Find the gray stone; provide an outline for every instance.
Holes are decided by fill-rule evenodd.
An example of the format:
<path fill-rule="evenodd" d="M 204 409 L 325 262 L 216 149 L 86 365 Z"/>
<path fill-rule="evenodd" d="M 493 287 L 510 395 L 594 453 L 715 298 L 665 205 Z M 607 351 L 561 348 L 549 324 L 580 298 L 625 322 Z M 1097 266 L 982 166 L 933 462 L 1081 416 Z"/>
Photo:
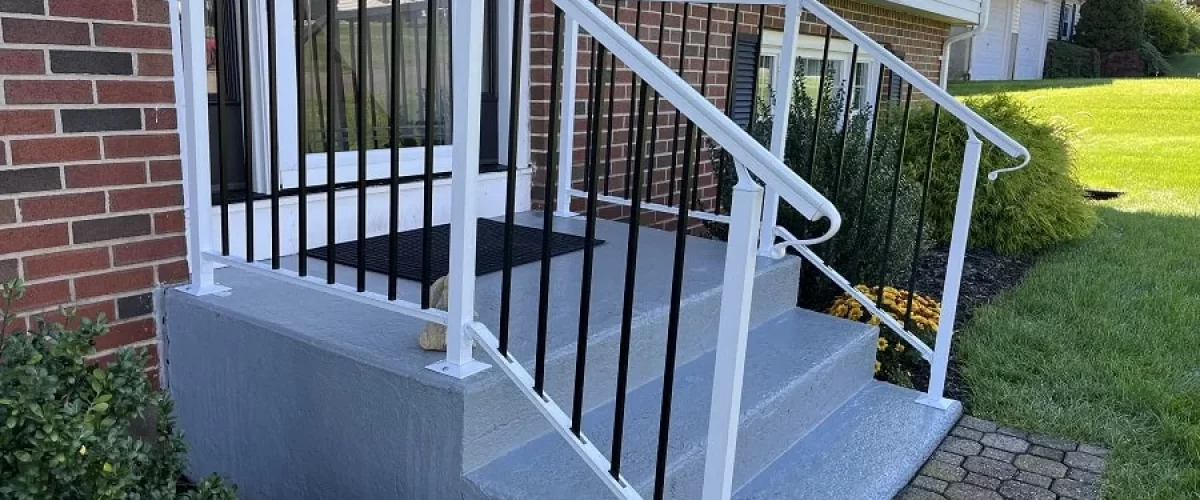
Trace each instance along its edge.
<path fill-rule="evenodd" d="M 951 435 L 961 438 L 977 441 L 983 437 L 983 432 L 960 426 L 955 428 L 951 431 Z"/>
<path fill-rule="evenodd" d="M 1075 451 L 1077 447 L 1077 443 L 1067 440 L 1051 436 L 1036 434 L 1031 434 L 1027 440 L 1034 444 L 1057 450 L 1066 451 Z"/>
<path fill-rule="evenodd" d="M 1095 485 L 1082 482 L 1070 479 L 1056 479 L 1052 485 L 1051 490 L 1065 498 L 1073 500 L 1095 500 L 1099 498 L 1099 488 Z"/>
<path fill-rule="evenodd" d="M 922 475 L 919 475 L 914 477 L 911 483 L 912 486 L 916 486 L 924 489 L 940 493 L 944 491 L 949 484 L 945 481 L 931 477 Z"/>
<path fill-rule="evenodd" d="M 982 456 L 1005 462 L 1010 462 L 1015 458 L 1015 454 L 994 448 L 985 447 L 980 454 Z"/>
<path fill-rule="evenodd" d="M 895 500 L 945 500 L 945 497 L 941 494 L 918 488 L 908 487 L 897 496 Z"/>
<path fill-rule="evenodd" d="M 1090 484 L 1100 484 L 1101 476 L 1098 474 L 1077 469 L 1069 469 L 1067 477 L 1078 481 Z"/>
<path fill-rule="evenodd" d="M 1003 500 L 999 493 L 972 485 L 963 483 L 950 484 L 945 493 L 946 498 L 950 500 Z"/>
<path fill-rule="evenodd" d="M 1086 444 L 1081 443 L 1078 447 L 1078 451 L 1092 455 L 1103 457 L 1105 457 L 1109 454 L 1108 450 L 1094 445 Z"/>
<path fill-rule="evenodd" d="M 1060 450 L 1039 445 L 1034 445 L 1030 447 L 1029 453 L 1033 455 L 1061 462 L 1065 456 L 1064 452 Z"/>
<path fill-rule="evenodd" d="M 1004 434 L 992 433 L 984 436 L 980 442 L 984 445 L 995 448 L 1014 453 L 1023 453 L 1027 451 L 1030 443 L 1019 437 Z"/>
<path fill-rule="evenodd" d="M 1021 438 L 1025 438 L 1029 436 L 1028 432 L 1017 429 L 1002 426 L 997 428 L 996 432 L 1002 434 Z"/>
<path fill-rule="evenodd" d="M 955 482 L 960 481 L 966 476 L 966 471 L 961 467 L 938 461 L 930 461 L 925 464 L 920 471 L 921 475 L 927 476 L 949 482 Z"/>
<path fill-rule="evenodd" d="M 975 456 L 973 457 L 968 457 L 964 463 L 963 468 L 971 472 L 975 472 L 999 479 L 1004 480 L 1014 478 L 1017 472 L 1017 468 L 1011 464 L 983 457 Z"/>
<path fill-rule="evenodd" d="M 1053 480 L 1049 477 L 1027 471 L 1019 471 L 1016 477 L 1016 480 L 1045 488 L 1049 488 Z"/>
<path fill-rule="evenodd" d="M 932 459 L 953 465 L 960 466 L 964 460 L 963 456 L 948 452 L 939 450 L 934 453 Z"/>
<path fill-rule="evenodd" d="M 968 473 L 967 477 L 964 480 L 964 482 L 981 487 L 994 490 L 1000 486 L 1001 481 L 997 479 L 980 474 L 974 473 Z"/>
<path fill-rule="evenodd" d="M 974 441 L 951 436 L 947 436 L 939 447 L 939 450 L 966 456 L 975 455 L 979 454 L 983 447 L 980 443 Z"/>
<path fill-rule="evenodd" d="M 1057 496 L 1056 494 L 1044 488 L 1015 481 L 1005 481 L 998 491 L 1004 498 L 1012 500 L 1056 500 Z"/>
<path fill-rule="evenodd" d="M 1097 456 L 1079 452 L 1067 452 L 1063 463 L 1071 467 L 1082 469 L 1089 472 L 1098 473 L 1103 471 L 1105 459 Z"/>
<path fill-rule="evenodd" d="M 1067 467 L 1061 463 L 1041 457 L 1030 455 L 1021 455 L 1015 458 L 1013 463 L 1017 468 L 1046 476 L 1057 478 L 1061 478 L 1066 477 Z"/>
<path fill-rule="evenodd" d="M 997 428 L 997 425 L 991 422 L 970 416 L 964 416 L 959 420 L 959 425 L 982 432 L 995 432 Z"/>

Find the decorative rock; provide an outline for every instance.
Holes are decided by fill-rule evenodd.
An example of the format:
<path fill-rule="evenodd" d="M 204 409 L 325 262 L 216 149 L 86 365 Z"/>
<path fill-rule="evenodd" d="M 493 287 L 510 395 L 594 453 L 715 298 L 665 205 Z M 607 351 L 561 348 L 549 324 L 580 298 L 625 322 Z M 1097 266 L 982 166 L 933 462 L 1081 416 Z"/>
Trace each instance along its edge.
<path fill-rule="evenodd" d="M 1029 447 L 1029 443 L 1023 439 L 1012 435 L 1000 434 L 987 434 L 980 440 L 983 445 L 1014 453 L 1025 453 Z"/>
<path fill-rule="evenodd" d="M 1089 472 L 1098 473 L 1102 472 L 1104 467 L 1104 459 L 1097 456 L 1079 452 L 1068 452 L 1063 462 L 1068 466 L 1084 470 Z"/>
<path fill-rule="evenodd" d="M 938 461 L 947 463 L 952 465 L 959 466 L 963 463 L 964 457 L 956 454 L 944 451 L 935 451 L 932 459 Z"/>
<path fill-rule="evenodd" d="M 968 473 L 967 477 L 964 480 L 964 482 L 977 486 L 993 490 L 997 489 L 1001 484 L 1000 480 L 979 474 L 975 473 Z"/>
<path fill-rule="evenodd" d="M 1030 448 L 1029 453 L 1033 455 L 1061 462 L 1065 455 L 1063 451 L 1038 445 L 1035 445 Z"/>
<path fill-rule="evenodd" d="M 1080 444 L 1078 447 L 1078 451 L 1092 455 L 1102 457 L 1106 457 L 1110 453 L 1106 449 L 1096 446 L 1088 444 Z"/>
<path fill-rule="evenodd" d="M 1005 462 L 1010 462 L 1015 458 L 1015 454 L 989 447 L 985 447 L 980 454 L 982 456 Z"/>
<path fill-rule="evenodd" d="M 961 481 L 966 475 L 966 471 L 961 467 L 938 461 L 926 462 L 925 466 L 921 469 L 920 474 L 926 476 L 949 482 Z"/>
<path fill-rule="evenodd" d="M 963 483 L 954 483 L 949 486 L 945 493 L 946 498 L 950 500 L 1003 500 L 1003 498 L 999 493 L 972 485 Z"/>
<path fill-rule="evenodd" d="M 947 488 L 948 484 L 946 481 L 923 475 L 918 475 L 912 480 L 911 485 L 935 492 L 941 493 Z"/>
<path fill-rule="evenodd" d="M 426 325 L 419 338 L 419 346 L 425 350 L 445 352 L 447 348 L 446 335 L 446 326 L 441 324 L 431 322 Z M 440 277 L 432 284 L 430 292 L 430 302 L 431 308 L 448 311 L 448 285 L 447 276 Z"/>
<path fill-rule="evenodd" d="M 1045 476 L 1056 478 L 1061 478 L 1066 477 L 1068 467 L 1062 463 L 1031 455 L 1020 455 L 1014 460 L 1013 464 L 1019 469 L 1036 473 Z"/>
<path fill-rule="evenodd" d="M 995 432 L 997 429 L 997 425 L 991 422 L 970 416 L 963 416 L 957 425 L 982 432 Z"/>
<path fill-rule="evenodd" d="M 1056 500 L 1057 495 L 1047 489 L 1015 481 L 1005 481 L 998 491 L 1004 498 L 1012 500 Z"/>
<path fill-rule="evenodd" d="M 984 436 L 983 432 L 963 427 L 956 427 L 949 433 L 953 436 L 965 439 L 976 441 L 980 440 Z"/>
<path fill-rule="evenodd" d="M 1010 464 L 992 459 L 976 456 L 967 458 L 963 465 L 964 469 L 998 479 L 1005 480 L 1015 477 L 1017 472 L 1017 468 Z"/>
<path fill-rule="evenodd" d="M 1057 479 L 1052 485 L 1051 490 L 1065 498 L 1073 500 L 1094 500 L 1100 497 L 1098 495 L 1099 490 L 1096 485 L 1089 484 L 1069 479 Z"/>
<path fill-rule="evenodd" d="M 1076 451 L 1077 445 L 1073 442 L 1059 438 L 1037 434 L 1033 434 L 1028 437 L 1028 441 L 1034 444 L 1057 450 L 1066 451 Z"/>
<path fill-rule="evenodd" d="M 980 443 L 970 440 L 951 436 L 947 436 L 938 449 L 944 451 L 966 456 L 976 455 L 979 454 L 983 447 Z"/>
<path fill-rule="evenodd" d="M 1031 472 L 1025 471 L 1019 471 L 1016 477 L 1016 480 L 1044 488 L 1049 488 L 1052 482 L 1052 478 Z"/>

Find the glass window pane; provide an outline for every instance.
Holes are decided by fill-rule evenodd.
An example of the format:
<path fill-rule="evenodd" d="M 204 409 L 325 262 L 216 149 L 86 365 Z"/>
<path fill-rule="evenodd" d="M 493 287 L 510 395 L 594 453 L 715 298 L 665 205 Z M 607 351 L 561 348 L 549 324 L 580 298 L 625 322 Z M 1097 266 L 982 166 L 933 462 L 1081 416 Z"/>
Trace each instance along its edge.
<path fill-rule="evenodd" d="M 364 117 L 366 149 L 389 148 L 395 139 L 401 147 L 425 146 L 425 118 L 426 88 L 430 79 L 427 73 L 427 24 L 430 20 L 426 1 L 401 1 L 399 32 L 401 39 L 399 53 L 392 55 L 392 3 L 379 0 L 367 0 L 365 35 L 366 44 L 359 44 L 359 0 L 336 0 L 333 19 L 328 14 L 329 2 L 304 0 L 299 14 L 310 19 L 302 45 L 304 59 L 305 129 L 308 134 L 305 144 L 307 152 L 324 152 L 329 135 L 328 124 L 331 112 L 334 124 L 332 135 L 335 151 L 358 150 L 357 108 L 360 98 L 357 94 L 358 79 L 365 78 Z M 449 144 L 450 133 L 450 63 L 448 37 L 449 31 L 446 0 L 439 0 L 433 19 L 437 33 L 435 44 L 433 139 L 435 145 Z M 394 139 L 390 130 L 392 63 L 400 64 L 398 132 Z M 336 37 L 333 52 L 334 78 L 329 86 L 327 44 L 331 33 Z M 362 68 L 359 63 L 360 51 L 366 62 Z"/>

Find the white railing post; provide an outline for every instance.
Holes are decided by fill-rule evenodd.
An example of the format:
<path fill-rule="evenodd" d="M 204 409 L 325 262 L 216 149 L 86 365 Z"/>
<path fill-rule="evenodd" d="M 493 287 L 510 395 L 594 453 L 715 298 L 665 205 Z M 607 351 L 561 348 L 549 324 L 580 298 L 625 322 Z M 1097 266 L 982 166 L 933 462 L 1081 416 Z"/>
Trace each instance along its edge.
<path fill-rule="evenodd" d="M 724 273 L 711 403 L 702 500 L 725 500 L 731 497 L 735 455 L 740 417 L 745 359 L 756 258 L 755 246 L 762 214 L 763 190 L 743 169 L 739 168 L 739 179 L 733 190 L 730 223 Z"/>
<path fill-rule="evenodd" d="M 770 152 L 779 158 L 784 159 L 789 123 L 789 114 L 792 98 L 792 80 L 795 73 L 796 59 L 794 55 L 802 10 L 802 0 L 787 0 L 785 8 L 785 24 L 781 50 L 776 72 L 773 76 L 772 129 L 770 141 Z M 759 236 L 759 254 L 768 256 L 776 239 L 774 231 L 777 221 L 780 197 L 777 191 L 768 184 L 766 188 L 762 223 Z"/>
<path fill-rule="evenodd" d="M 949 407 L 953 401 L 943 398 L 951 346 L 954 333 L 954 326 L 974 199 L 982 148 L 982 143 L 973 130 L 968 128 L 969 136 L 964 154 L 951 240 L 947 261 L 947 268 L 943 287 L 941 312 L 931 365 L 931 373 L 926 395 L 918 400 L 923 404 L 944 409 Z"/>
<path fill-rule="evenodd" d="M 477 219 L 476 206 L 476 191 L 479 168 L 479 127 L 481 109 L 483 20 L 484 2 L 476 0 L 453 0 L 451 39 L 455 41 L 452 54 L 453 74 L 453 162 L 451 184 L 451 219 L 450 266 L 448 278 L 448 307 L 446 336 L 447 354 L 445 360 L 428 366 L 429 369 L 462 379 L 491 366 L 473 359 L 470 327 L 474 320 Z"/>
<path fill-rule="evenodd" d="M 229 290 L 215 282 L 213 264 L 204 255 L 212 250 L 213 240 L 211 224 L 210 151 L 209 141 L 206 42 L 203 2 L 172 2 L 168 2 L 172 26 L 173 51 L 177 108 L 185 201 L 185 216 L 187 227 L 187 253 L 192 282 L 179 290 L 196 295 L 205 295 Z"/>
<path fill-rule="evenodd" d="M 578 53 L 579 23 L 567 18 L 564 32 L 563 79 L 560 125 L 560 144 L 557 168 L 557 183 L 555 216 L 568 217 L 576 215 L 570 210 L 574 157 L 574 144 L 576 93 L 578 70 Z M 588 110 L 590 114 L 594 110 Z"/>

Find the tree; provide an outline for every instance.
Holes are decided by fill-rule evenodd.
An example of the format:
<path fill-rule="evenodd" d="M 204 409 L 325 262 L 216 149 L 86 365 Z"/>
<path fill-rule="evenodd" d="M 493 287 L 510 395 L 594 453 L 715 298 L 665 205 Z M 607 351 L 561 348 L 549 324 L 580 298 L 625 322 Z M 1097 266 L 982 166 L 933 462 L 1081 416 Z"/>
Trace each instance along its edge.
<path fill-rule="evenodd" d="M 1090 0 L 1081 6 L 1080 19 L 1076 29 L 1076 43 L 1083 46 L 1095 48 L 1103 52 L 1112 52 L 1138 50 L 1144 38 L 1144 26 L 1145 22 L 1143 0 Z"/>
<path fill-rule="evenodd" d="M 1145 35 L 1147 40 L 1164 55 L 1178 54 L 1187 51 L 1189 47 L 1189 23 L 1184 11 L 1184 6 L 1179 4 L 1174 0 L 1152 0 L 1145 5 Z"/>

